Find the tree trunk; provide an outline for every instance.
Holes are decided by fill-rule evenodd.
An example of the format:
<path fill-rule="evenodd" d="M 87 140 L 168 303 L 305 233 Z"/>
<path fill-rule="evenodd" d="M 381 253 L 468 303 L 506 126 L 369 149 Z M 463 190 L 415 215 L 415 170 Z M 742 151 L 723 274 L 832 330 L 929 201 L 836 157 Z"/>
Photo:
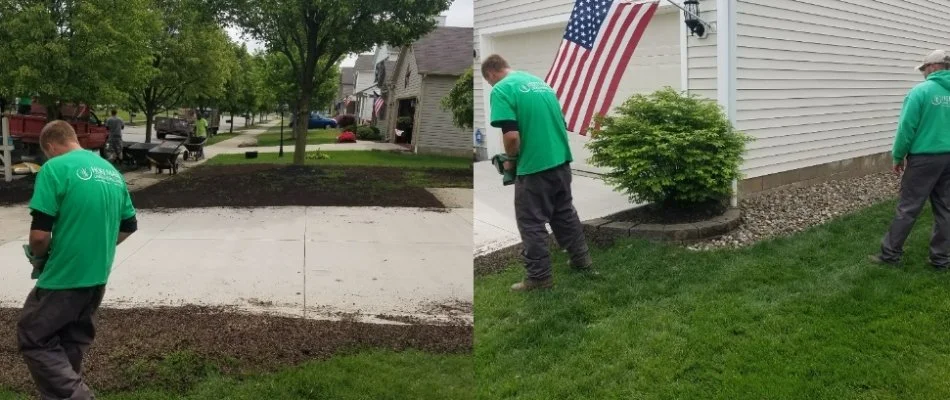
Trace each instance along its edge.
<path fill-rule="evenodd" d="M 307 142 L 307 130 L 309 119 L 309 111 L 310 97 L 309 93 L 311 92 L 310 88 L 305 88 L 298 106 L 293 130 L 295 138 L 294 165 L 304 165 L 305 161 Z"/>
<path fill-rule="evenodd" d="M 151 110 L 145 110 L 145 121 L 146 125 L 145 138 L 145 143 L 150 143 L 152 135 L 153 128 L 153 124 L 155 113 L 155 109 Z"/>
<path fill-rule="evenodd" d="M 233 110 L 230 114 L 230 128 L 229 133 L 233 134 L 234 118 Z"/>

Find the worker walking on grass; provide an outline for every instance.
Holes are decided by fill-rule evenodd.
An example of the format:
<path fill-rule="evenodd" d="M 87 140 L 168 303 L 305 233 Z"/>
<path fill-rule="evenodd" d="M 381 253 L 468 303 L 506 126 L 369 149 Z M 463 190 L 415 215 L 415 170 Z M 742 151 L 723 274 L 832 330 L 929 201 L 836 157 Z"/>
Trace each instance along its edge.
<path fill-rule="evenodd" d="M 207 136 L 208 122 L 205 118 L 203 114 L 198 113 L 198 118 L 196 122 L 195 136 L 199 138 L 204 138 Z"/>
<path fill-rule="evenodd" d="M 542 79 L 524 72 L 511 70 L 506 60 L 498 55 L 492 55 L 482 63 L 482 73 L 487 82 L 493 86 L 490 97 L 492 126 L 502 129 L 507 160 L 503 163 L 506 170 L 515 171 L 515 214 L 524 249 L 522 254 L 526 264 L 526 279 L 512 286 L 513 291 L 528 291 L 541 288 L 548 288 L 553 285 L 551 261 L 547 242 L 548 232 L 545 224 L 550 223 L 558 244 L 570 254 L 572 267 L 586 272 L 593 267 L 581 222 L 573 205 L 571 188 L 572 176 L 570 165 L 572 159 L 565 122 L 559 102 L 553 89 Z"/>
<path fill-rule="evenodd" d="M 871 257 L 872 262 L 895 266 L 901 261 L 904 244 L 927 199 L 931 202 L 934 215 L 934 224 L 930 245 L 930 264 L 938 270 L 946 270 L 950 264 L 950 176 L 950 57 L 941 49 L 928 54 L 918 69 L 925 76 L 925 81 L 915 86 L 905 98 L 892 153 L 894 173 L 902 174 L 899 200 L 896 215 L 882 241 L 880 254 Z"/>
<path fill-rule="evenodd" d="M 121 161 L 123 153 L 122 136 L 122 131 L 124 128 L 124 121 L 117 116 L 117 110 L 113 109 L 111 112 L 111 117 L 106 120 L 106 126 L 108 130 L 108 143 L 116 161 Z"/>
<path fill-rule="evenodd" d="M 137 230 L 136 214 L 124 178 L 111 164 L 94 153 L 83 150 L 72 127 L 64 121 L 52 121 L 41 130 L 40 145 L 48 160 L 37 175 L 33 196 L 29 204 L 33 216 L 27 249 L 27 256 L 34 268 L 36 284 L 26 300 L 17 328 L 19 350 L 43 399 L 90 399 L 94 397 L 82 376 L 82 362 L 84 353 L 93 342 L 96 332 L 93 318 L 102 301 L 117 246 Z"/>

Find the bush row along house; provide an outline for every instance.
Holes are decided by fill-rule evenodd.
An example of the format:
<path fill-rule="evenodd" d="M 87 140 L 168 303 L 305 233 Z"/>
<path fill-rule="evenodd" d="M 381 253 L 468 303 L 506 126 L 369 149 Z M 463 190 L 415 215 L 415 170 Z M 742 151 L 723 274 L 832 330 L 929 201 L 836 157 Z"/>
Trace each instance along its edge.
<path fill-rule="evenodd" d="M 461 75 L 472 65 L 473 28 L 444 26 L 444 16 L 439 25 L 434 31 L 410 45 L 399 48 L 383 45 L 378 47 L 375 54 L 358 56 L 351 76 L 355 86 L 351 95 L 342 91 L 337 112 L 343 113 L 342 104 L 346 104 L 348 99 L 353 114 L 379 128 L 387 141 L 403 145 L 417 152 L 464 156 L 470 156 L 472 151 L 471 132 L 455 127 L 452 121 L 452 112 L 442 109 L 442 99 L 447 96 Z M 374 112 L 380 97 L 382 103 L 378 114 Z M 341 75 L 341 88 L 347 81 Z"/>
<path fill-rule="evenodd" d="M 648 93 L 668 85 L 718 102 L 736 127 L 757 139 L 747 147 L 742 168 L 745 178 L 740 185 L 740 196 L 797 183 L 814 183 L 831 178 L 861 175 L 882 170 L 890 166 L 889 153 L 905 93 L 923 78 L 915 68 L 928 52 L 948 46 L 949 20 L 940 16 L 950 11 L 950 2 L 914 0 L 701 0 L 699 16 L 711 26 L 703 37 L 693 35 L 683 22 L 685 17 L 680 9 L 664 0 L 647 28 L 631 60 L 612 105 L 616 107 L 635 93 Z M 480 159 L 501 151 L 500 131 L 488 126 L 489 88 L 478 69 L 481 57 L 497 53 L 507 58 L 514 68 L 545 77 L 556 54 L 575 2 L 571 0 L 475 0 L 475 112 L 475 128 L 484 133 L 484 140 L 474 146 Z M 603 173 L 587 163 L 586 136 L 571 134 L 577 169 Z"/>

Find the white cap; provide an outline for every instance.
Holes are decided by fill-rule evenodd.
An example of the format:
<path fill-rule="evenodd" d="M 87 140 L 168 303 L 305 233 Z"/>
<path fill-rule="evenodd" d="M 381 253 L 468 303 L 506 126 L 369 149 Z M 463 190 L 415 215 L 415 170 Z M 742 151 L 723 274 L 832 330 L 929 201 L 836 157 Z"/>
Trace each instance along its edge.
<path fill-rule="evenodd" d="M 932 64 L 945 63 L 950 64 L 950 58 L 944 50 L 935 50 L 924 58 L 922 64 L 917 67 L 917 70 L 923 70 L 927 66 Z"/>

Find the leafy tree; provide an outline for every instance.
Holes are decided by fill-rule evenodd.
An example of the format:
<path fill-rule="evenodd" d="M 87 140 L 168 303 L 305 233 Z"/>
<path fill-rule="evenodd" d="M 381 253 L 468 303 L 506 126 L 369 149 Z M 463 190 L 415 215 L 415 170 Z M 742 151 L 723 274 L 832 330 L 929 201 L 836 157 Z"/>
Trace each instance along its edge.
<path fill-rule="evenodd" d="M 148 0 L 0 0 L 3 15 L 0 19 L 0 43 L 0 80 L 17 92 L 35 93 L 42 104 L 46 105 L 51 119 L 59 118 L 59 102 L 95 104 L 120 103 L 126 99 L 128 88 L 137 87 L 145 80 L 151 54 L 145 44 L 154 26 Z"/>
<path fill-rule="evenodd" d="M 151 62 L 145 73 L 147 79 L 128 94 L 133 108 L 144 111 L 146 122 L 146 142 L 150 142 L 152 133 L 152 123 L 155 115 L 162 110 L 181 106 L 184 100 L 201 96 L 214 97 L 221 93 L 232 66 L 228 57 L 229 39 L 210 14 L 203 11 L 195 2 L 188 0 L 152 0 L 152 10 L 155 14 L 154 22 L 159 26 L 149 31 L 153 33 L 145 46 L 151 51 Z"/>
<path fill-rule="evenodd" d="M 369 51 L 378 43 L 389 43 L 396 46 L 408 44 L 434 29 L 436 23 L 432 17 L 449 8 L 449 0 L 347 0 L 222 0 L 226 6 L 226 13 L 252 36 L 266 45 L 269 50 L 280 52 L 288 59 L 296 85 L 296 120 L 306 120 L 313 103 L 315 89 L 333 81 L 331 72 L 345 54 Z M 296 141 L 294 164 L 304 164 L 306 143 L 306 124 L 295 124 Z"/>
<path fill-rule="evenodd" d="M 473 129 L 473 124 L 474 114 L 473 107 L 474 103 L 473 84 L 473 69 L 469 68 L 456 82 L 454 86 L 448 95 L 442 99 L 442 106 L 444 110 L 452 112 L 453 116 L 453 123 L 458 127 L 464 129 Z"/>

